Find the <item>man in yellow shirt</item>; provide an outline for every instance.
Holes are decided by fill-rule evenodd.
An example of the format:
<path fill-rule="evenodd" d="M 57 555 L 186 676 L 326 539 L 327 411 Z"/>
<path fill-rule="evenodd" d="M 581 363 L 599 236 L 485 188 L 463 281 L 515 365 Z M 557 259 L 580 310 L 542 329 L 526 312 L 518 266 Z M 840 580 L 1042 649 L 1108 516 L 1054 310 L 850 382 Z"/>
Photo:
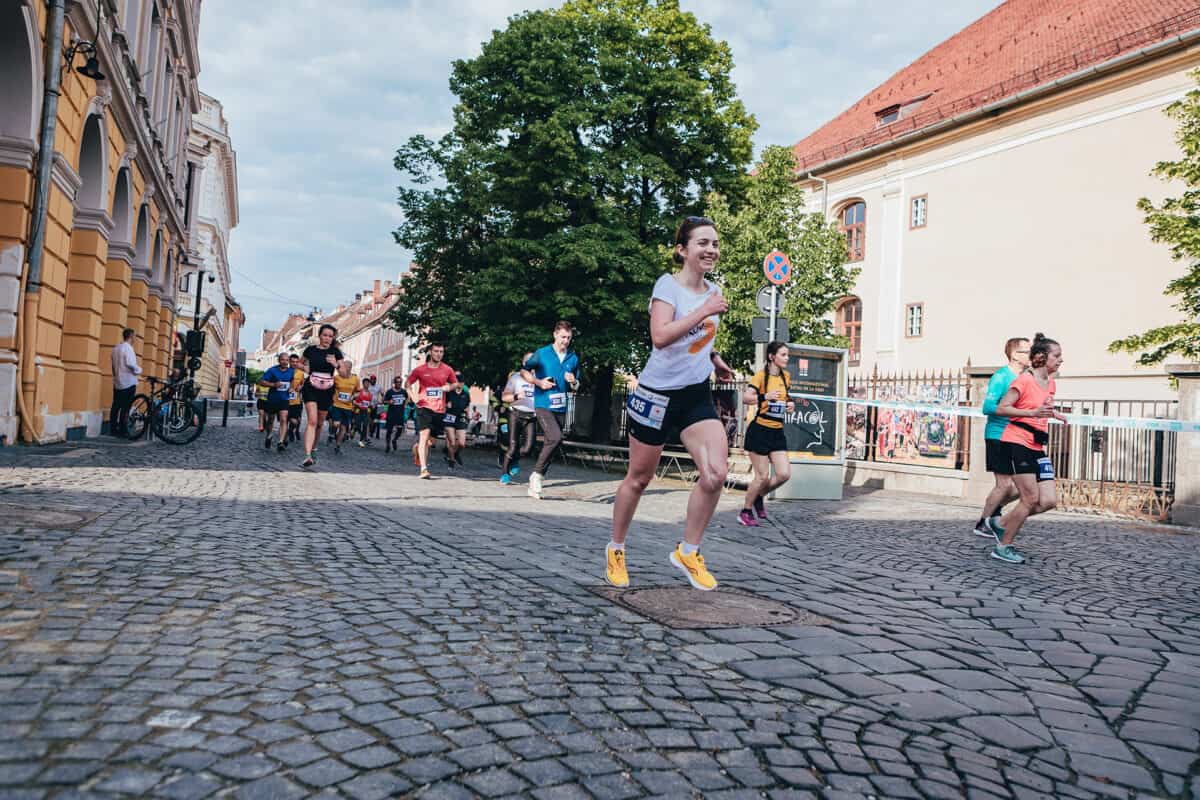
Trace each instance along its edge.
<path fill-rule="evenodd" d="M 288 422 L 288 437 L 290 441 L 299 441 L 299 428 L 303 410 L 301 391 L 307 374 L 301 370 L 299 355 L 292 353 L 289 358 L 290 366 L 294 369 L 293 378 L 289 393 Z"/>
<path fill-rule="evenodd" d="M 347 359 L 339 362 L 337 371 L 334 376 L 334 397 L 332 406 L 329 413 L 329 418 L 335 429 L 335 443 L 334 450 L 335 454 L 341 454 L 341 445 L 347 433 L 353 424 L 355 415 L 353 400 L 354 394 L 359 390 L 359 379 L 357 375 L 351 373 L 352 362 Z"/>

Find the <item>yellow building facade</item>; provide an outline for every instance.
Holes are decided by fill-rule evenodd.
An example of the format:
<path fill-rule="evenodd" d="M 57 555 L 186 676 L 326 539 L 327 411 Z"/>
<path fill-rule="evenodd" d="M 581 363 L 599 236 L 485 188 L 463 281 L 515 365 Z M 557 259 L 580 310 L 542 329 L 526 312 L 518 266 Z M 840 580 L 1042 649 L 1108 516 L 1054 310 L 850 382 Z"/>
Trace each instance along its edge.
<path fill-rule="evenodd" d="M 95 2 L 0 0 L 0 434 L 8 440 L 44 443 L 100 434 L 108 415 L 112 385 L 110 355 L 126 326 L 135 330 L 134 348 L 145 376 L 166 377 L 174 350 L 174 274 L 187 242 L 189 174 L 186 146 L 192 115 L 198 110 L 196 26 L 199 3 L 156 0 L 99 0 Z M 39 147 L 47 128 L 42 109 L 56 100 L 47 90 L 49 70 L 61 70 L 51 149 Z M 49 161 L 45 214 L 38 214 L 39 166 Z M 81 74 L 90 55 L 104 79 Z M 83 41 L 68 65 L 64 54 Z"/>

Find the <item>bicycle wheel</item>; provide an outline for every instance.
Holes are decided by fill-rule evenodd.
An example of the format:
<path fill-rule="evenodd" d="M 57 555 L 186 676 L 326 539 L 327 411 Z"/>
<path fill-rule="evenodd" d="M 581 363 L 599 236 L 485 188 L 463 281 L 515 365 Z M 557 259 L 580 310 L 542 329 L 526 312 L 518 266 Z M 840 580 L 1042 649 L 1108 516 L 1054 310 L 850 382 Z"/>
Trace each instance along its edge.
<path fill-rule="evenodd" d="M 140 439 L 146 432 L 151 413 L 152 403 L 151 398 L 144 394 L 137 394 L 133 400 L 128 413 L 127 428 L 127 438 L 131 440 Z"/>
<path fill-rule="evenodd" d="M 199 436 L 204 426 L 204 420 L 192 405 L 180 399 L 171 399 L 158 404 L 155 409 L 154 422 L 154 434 L 168 444 L 179 445 L 189 444 Z"/>

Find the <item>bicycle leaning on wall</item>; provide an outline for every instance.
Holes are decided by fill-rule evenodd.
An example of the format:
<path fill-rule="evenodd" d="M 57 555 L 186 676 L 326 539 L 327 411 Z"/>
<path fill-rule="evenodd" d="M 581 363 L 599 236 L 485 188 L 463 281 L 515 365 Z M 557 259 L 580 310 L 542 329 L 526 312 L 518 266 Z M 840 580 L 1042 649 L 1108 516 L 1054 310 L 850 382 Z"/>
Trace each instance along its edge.
<path fill-rule="evenodd" d="M 128 438 L 136 440 L 146 434 L 147 430 L 168 444 L 179 445 L 189 444 L 201 435 L 206 421 L 206 404 L 197 400 L 199 389 L 192 378 L 188 377 L 175 381 L 163 381 L 150 376 L 150 394 L 140 393 L 135 396 L 129 411 L 128 428 Z"/>

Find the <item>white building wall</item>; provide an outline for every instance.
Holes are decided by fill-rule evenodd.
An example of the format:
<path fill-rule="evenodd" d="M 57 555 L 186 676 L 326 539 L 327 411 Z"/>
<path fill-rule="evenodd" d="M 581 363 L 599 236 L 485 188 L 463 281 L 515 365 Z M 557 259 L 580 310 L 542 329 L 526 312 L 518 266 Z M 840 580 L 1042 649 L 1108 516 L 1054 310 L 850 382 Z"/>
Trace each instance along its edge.
<path fill-rule="evenodd" d="M 1179 190 L 1148 174 L 1157 161 L 1178 157 L 1174 122 L 1163 114 L 1164 107 L 1195 86 L 1187 71 L 1200 60 L 1192 55 L 1190 62 L 1071 102 L 1002 117 L 988 128 L 940 145 L 897 152 L 886 161 L 828 176 L 830 219 L 852 198 L 866 202 L 865 253 L 855 291 L 863 304 L 862 369 L 917 371 L 1002 364 L 1005 339 L 1041 331 L 1062 343 L 1065 359 L 1058 390 L 1063 398 L 1156 399 L 1174 397 L 1162 367 L 1137 367 L 1134 355 L 1107 353 L 1109 342 L 1179 317 L 1162 291 L 1183 270 L 1163 245 L 1152 242 L 1135 203 L 1142 195 L 1157 200 Z M 918 339 L 905 336 L 904 311 L 909 303 L 923 303 L 924 330 Z M 909 229 L 912 197 L 927 196 L 928 222 L 925 228 Z M 810 210 L 820 210 L 822 199 L 818 190 L 809 196 Z"/>

